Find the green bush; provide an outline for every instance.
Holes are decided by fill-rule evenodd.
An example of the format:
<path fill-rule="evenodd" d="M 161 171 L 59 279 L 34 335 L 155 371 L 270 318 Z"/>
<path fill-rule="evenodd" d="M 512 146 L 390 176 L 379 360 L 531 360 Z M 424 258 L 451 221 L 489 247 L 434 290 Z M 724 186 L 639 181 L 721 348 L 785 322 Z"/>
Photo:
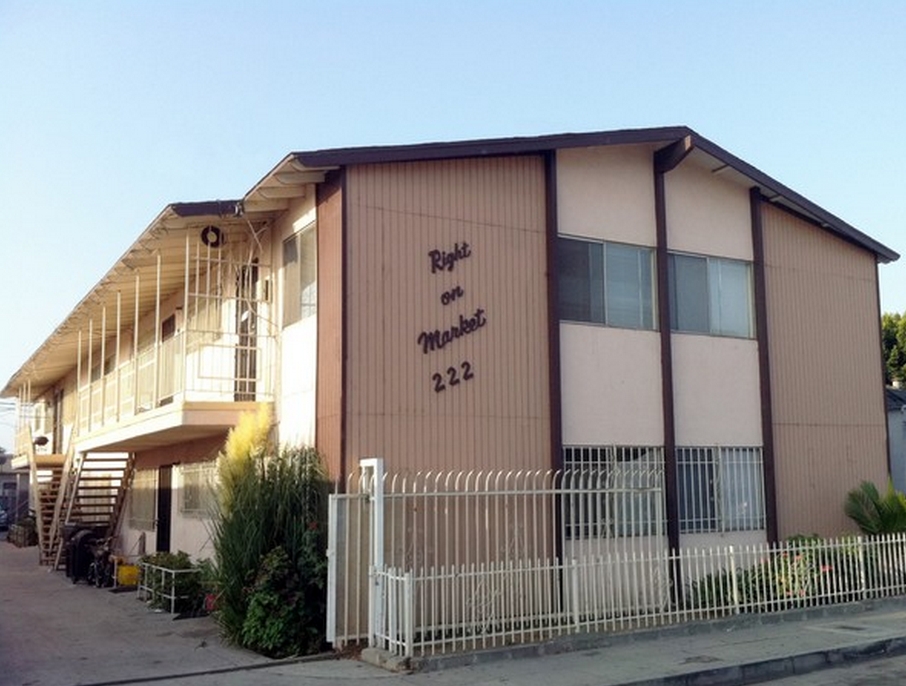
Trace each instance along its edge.
<path fill-rule="evenodd" d="M 181 573 L 173 575 L 159 573 L 152 569 L 143 580 L 143 585 L 150 589 L 149 604 L 154 607 L 171 611 L 170 600 L 167 596 L 171 595 L 171 576 L 172 578 L 172 594 L 176 597 L 174 611 L 178 613 L 196 612 L 201 608 L 203 601 L 202 575 L 199 567 L 192 562 L 188 554 L 182 551 L 176 553 L 159 552 L 141 557 L 141 562 L 149 564 L 169 570 L 190 571 L 193 573 Z"/>
<path fill-rule="evenodd" d="M 222 476 L 219 509 L 212 520 L 218 594 L 216 615 L 226 638 L 238 644 L 271 656 L 283 656 L 313 652 L 321 648 L 326 619 L 326 509 L 328 485 L 318 453 L 313 448 L 286 448 L 273 454 L 267 447 L 255 444 L 265 432 L 247 427 L 237 427 L 237 433 L 258 438 L 250 441 L 228 443 L 221 471 Z M 275 611 L 278 599 L 289 604 L 284 610 Z M 302 623 L 297 627 L 290 626 L 295 621 Z"/>
<path fill-rule="evenodd" d="M 906 532 L 906 495 L 895 490 L 892 480 L 888 480 L 887 491 L 882 495 L 872 482 L 863 481 L 858 488 L 852 490 L 848 493 L 844 507 L 846 515 L 853 520 L 863 533 L 871 535 Z"/>
<path fill-rule="evenodd" d="M 835 573 L 833 589 L 836 602 L 854 599 L 860 594 L 862 580 L 858 573 L 860 556 L 866 569 L 872 568 L 872 556 L 860 551 L 855 543 L 831 552 L 821 546 L 821 538 L 801 535 L 788 538 L 786 549 L 771 553 L 754 565 L 736 570 L 736 595 L 735 599 L 731 572 L 723 571 L 709 575 L 689 584 L 685 596 L 686 606 L 699 609 L 713 609 L 737 606 L 742 611 L 761 611 L 793 608 L 827 601 L 831 575 Z"/>
<path fill-rule="evenodd" d="M 245 647 L 268 656 L 278 658 L 302 652 L 313 652 L 319 649 L 323 639 L 317 623 L 320 619 L 307 604 L 305 584 L 283 547 L 276 547 L 263 559 L 254 583 L 250 591 L 248 608 L 242 630 L 242 643 Z"/>

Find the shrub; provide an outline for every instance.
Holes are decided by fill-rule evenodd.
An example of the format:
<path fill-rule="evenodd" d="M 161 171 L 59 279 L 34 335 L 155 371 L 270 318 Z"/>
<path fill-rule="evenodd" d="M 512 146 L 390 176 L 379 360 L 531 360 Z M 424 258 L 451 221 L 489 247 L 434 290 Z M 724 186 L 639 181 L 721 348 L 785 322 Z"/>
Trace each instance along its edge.
<path fill-rule="evenodd" d="M 178 613 L 195 612 L 200 608 L 203 600 L 203 593 L 200 569 L 190 561 L 188 553 L 181 551 L 176 553 L 166 552 L 159 552 L 141 557 L 141 562 L 149 564 L 169 570 L 174 570 L 193 573 L 162 574 L 152 569 L 142 583 L 150 592 L 149 605 L 170 611 L 170 594 L 175 597 L 174 611 Z"/>
<path fill-rule="evenodd" d="M 248 608 L 242 628 L 242 645 L 270 657 L 280 658 L 300 652 L 313 652 L 320 648 L 322 637 L 317 623 L 321 618 L 313 613 L 307 602 L 306 584 L 282 547 L 277 547 L 264 557 L 250 591 Z"/>
<path fill-rule="evenodd" d="M 322 643 L 326 612 L 326 540 L 325 536 L 327 483 L 318 453 L 312 448 L 285 448 L 275 453 L 264 443 L 267 434 L 260 425 L 261 416 L 241 422 L 235 431 L 246 439 L 228 441 L 222 460 L 221 491 L 218 510 L 213 519 L 213 536 L 216 561 L 217 617 L 226 638 L 245 647 L 275 656 L 309 652 L 319 649 Z M 293 600 L 285 613 L 271 611 L 276 598 Z M 297 619 L 303 624 L 296 629 L 289 629 L 289 624 Z"/>
<path fill-rule="evenodd" d="M 871 566 L 871 557 L 854 544 L 830 551 L 817 536 L 798 536 L 789 538 L 784 549 L 772 552 L 754 565 L 736 570 L 736 597 L 734 598 L 732 577 L 729 571 L 721 571 L 704 577 L 688 585 L 685 598 L 687 606 L 702 609 L 714 609 L 732 607 L 737 601 L 740 611 L 762 611 L 774 609 L 785 609 L 828 601 L 827 595 L 831 587 L 830 575 L 836 572 L 833 590 L 837 601 L 856 598 L 861 586 L 861 579 L 851 571 L 859 568 L 860 555 L 866 566 Z"/>
<path fill-rule="evenodd" d="M 844 507 L 846 515 L 853 520 L 862 532 L 869 535 L 906 532 L 906 495 L 897 491 L 889 479 L 886 492 L 881 495 L 875 485 L 867 481 L 863 481 L 858 488 L 852 490 L 848 493 Z"/>

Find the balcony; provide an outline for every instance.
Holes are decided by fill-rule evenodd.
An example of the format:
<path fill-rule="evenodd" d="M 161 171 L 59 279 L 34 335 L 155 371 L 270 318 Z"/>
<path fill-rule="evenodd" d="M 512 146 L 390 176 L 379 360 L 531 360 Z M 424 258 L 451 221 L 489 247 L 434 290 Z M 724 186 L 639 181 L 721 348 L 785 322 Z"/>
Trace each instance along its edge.
<path fill-rule="evenodd" d="M 141 350 L 137 356 L 111 369 L 103 376 L 82 385 L 78 390 L 78 450 L 131 451 L 152 448 L 220 433 L 234 425 L 242 412 L 254 409 L 258 403 L 274 401 L 276 341 L 272 335 L 189 330 L 176 333 L 166 340 Z"/>

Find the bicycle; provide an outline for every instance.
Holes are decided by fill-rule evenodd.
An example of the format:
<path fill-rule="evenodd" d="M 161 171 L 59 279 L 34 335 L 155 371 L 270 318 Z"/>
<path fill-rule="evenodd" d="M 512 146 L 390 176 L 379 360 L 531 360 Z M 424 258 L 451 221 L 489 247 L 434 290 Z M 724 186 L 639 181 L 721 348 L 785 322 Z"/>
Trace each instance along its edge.
<path fill-rule="evenodd" d="M 98 588 L 109 587 L 113 585 L 114 569 L 114 565 L 112 559 L 112 540 L 108 538 L 97 540 L 91 547 L 92 551 L 93 559 L 89 565 L 86 580 L 88 584 L 96 586 Z"/>

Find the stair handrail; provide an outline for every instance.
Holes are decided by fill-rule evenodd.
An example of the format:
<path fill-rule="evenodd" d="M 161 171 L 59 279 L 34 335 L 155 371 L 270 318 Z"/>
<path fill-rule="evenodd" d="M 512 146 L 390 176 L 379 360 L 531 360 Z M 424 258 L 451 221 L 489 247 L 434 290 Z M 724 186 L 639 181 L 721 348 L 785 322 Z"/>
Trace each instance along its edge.
<path fill-rule="evenodd" d="M 135 453 L 129 452 L 127 457 L 113 509 L 108 526 L 106 537 L 112 538 L 116 535 L 119 528 L 120 519 L 124 508 L 126 496 L 131 487 L 134 475 L 135 459 Z"/>
<path fill-rule="evenodd" d="M 74 446 L 74 440 L 76 429 L 74 425 L 69 437 L 65 460 L 62 473 L 60 486 L 54 508 L 54 513 L 49 532 L 50 544 L 50 552 L 54 559 L 53 568 L 58 569 L 62 551 L 62 528 L 69 520 L 72 508 L 72 503 L 74 499 L 75 486 L 78 482 L 81 466 L 84 460 L 78 460 L 78 468 L 74 464 L 76 460 Z M 65 519 L 61 520 L 64 504 L 66 504 Z M 74 480 L 72 473 L 78 470 Z"/>
<path fill-rule="evenodd" d="M 38 485 L 38 481 L 35 446 L 31 423 L 27 422 L 25 427 L 27 435 L 27 453 L 29 464 L 29 490 L 30 498 L 35 514 L 35 527 L 37 532 L 38 538 L 39 551 L 43 551 L 43 538 L 42 511 L 40 493 Z"/>

